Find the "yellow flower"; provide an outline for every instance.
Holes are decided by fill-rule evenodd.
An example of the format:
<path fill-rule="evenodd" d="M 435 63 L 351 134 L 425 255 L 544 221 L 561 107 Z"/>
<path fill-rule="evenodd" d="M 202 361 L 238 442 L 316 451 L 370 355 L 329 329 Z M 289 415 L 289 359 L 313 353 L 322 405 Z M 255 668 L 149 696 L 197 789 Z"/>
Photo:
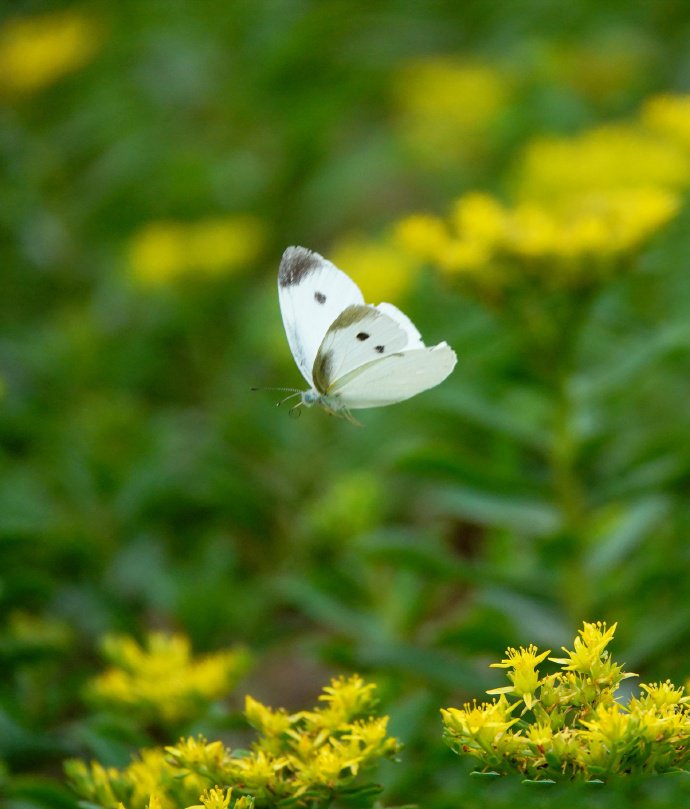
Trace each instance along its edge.
<path fill-rule="evenodd" d="M 222 770 L 228 763 L 228 752 L 221 741 L 208 742 L 203 736 L 182 738 L 178 741 L 177 745 L 164 748 L 168 760 L 174 762 L 175 766 L 181 769 L 187 769 L 191 771 L 201 771 L 210 772 Z"/>
<path fill-rule="evenodd" d="M 513 694 L 524 701 L 526 708 L 531 709 L 535 699 L 534 694 L 540 684 L 539 674 L 536 668 L 550 653 L 550 649 L 538 655 L 537 646 L 531 645 L 526 649 L 522 646 L 518 650 L 509 647 L 506 651 L 507 658 L 498 663 L 491 664 L 491 667 L 513 669 L 507 673 L 508 679 L 512 682 L 512 686 L 494 689 L 487 692 L 489 694 Z"/>
<path fill-rule="evenodd" d="M 248 660 L 243 650 L 230 650 L 192 659 L 188 638 L 180 635 L 167 636 L 161 633 L 154 633 L 148 636 L 146 647 L 139 646 L 132 638 L 125 636 L 107 636 L 103 642 L 104 654 L 114 665 L 87 685 L 87 698 L 95 704 L 115 711 L 134 710 L 145 721 L 155 720 L 174 723 L 197 715 L 205 709 L 209 702 L 226 695 L 246 669 Z"/>
<path fill-rule="evenodd" d="M 365 684 L 362 678 L 358 675 L 353 675 L 349 677 L 340 677 L 332 679 L 329 686 L 324 687 L 323 692 L 319 697 L 320 701 L 327 703 L 326 708 L 320 708 L 307 715 L 310 721 L 318 726 L 333 729 L 346 724 L 360 716 L 371 711 L 377 701 L 374 692 L 376 688 L 374 683 Z"/>
<path fill-rule="evenodd" d="M 582 720 L 582 724 L 587 730 L 582 733 L 592 741 L 604 743 L 609 749 L 621 746 L 636 738 L 640 722 L 639 716 L 626 712 L 617 704 L 611 705 L 599 705 L 595 710 L 594 715 L 591 721 Z"/>
<path fill-rule="evenodd" d="M 434 57 L 414 60 L 402 65 L 394 79 L 393 93 L 402 135 L 414 154 L 423 161 L 439 167 L 457 162 L 463 163 L 485 149 L 486 143 L 483 137 L 507 103 L 511 93 L 508 81 L 501 72 L 491 65 L 468 62 L 447 57 Z"/>
<path fill-rule="evenodd" d="M 229 809 L 232 792 L 231 788 L 224 789 L 219 787 L 205 790 L 200 796 L 201 804 L 189 807 L 187 809 Z"/>
<path fill-rule="evenodd" d="M 167 284 L 187 275 L 200 275 L 211 278 L 239 271 L 256 260 L 264 243 L 265 237 L 263 224 L 255 217 L 238 215 L 204 220 L 194 223 L 184 223 L 165 220 L 150 222 L 132 237 L 129 247 L 129 261 L 134 278 L 142 284 L 153 286 Z"/>
<path fill-rule="evenodd" d="M 494 197 L 485 193 L 473 192 L 465 195 L 456 201 L 452 209 L 450 218 L 460 236 L 490 247 L 501 242 L 505 235 L 506 221 L 506 213 L 504 208 Z"/>
<path fill-rule="evenodd" d="M 577 632 L 579 636 L 574 639 L 574 647 L 572 651 L 562 647 L 567 656 L 566 658 L 550 658 L 551 661 L 560 664 L 564 670 L 585 674 L 590 674 L 594 668 L 598 666 L 606 648 L 613 638 L 617 627 L 617 622 L 607 628 L 606 622 L 597 622 L 593 623 L 583 622 L 583 628 Z"/>
<path fill-rule="evenodd" d="M 245 699 L 245 715 L 249 723 L 262 734 L 271 737 L 280 736 L 289 730 L 291 723 L 291 718 L 284 709 L 273 710 L 247 695 Z"/>
<path fill-rule="evenodd" d="M 227 774 L 237 780 L 248 792 L 258 795 L 264 794 L 268 790 L 276 794 L 282 794 L 290 785 L 281 784 L 281 771 L 286 768 L 289 762 L 287 757 L 281 756 L 277 757 L 269 754 L 262 750 L 255 750 L 248 755 L 228 760 Z"/>
<path fill-rule="evenodd" d="M 114 768 L 105 768 L 98 762 L 91 762 L 88 766 L 85 762 L 78 760 L 70 760 L 65 763 L 65 771 L 72 788 L 82 796 L 93 803 L 109 809 L 116 809 L 119 803 L 113 788 L 113 781 L 118 778 L 119 772 Z"/>
<path fill-rule="evenodd" d="M 403 248 L 424 261 L 437 261 L 439 257 L 447 248 L 450 241 L 450 235 L 447 227 L 441 219 L 430 215 L 420 214 L 414 214 L 401 219 L 395 224 L 393 232 L 393 240 Z"/>
<path fill-rule="evenodd" d="M 475 701 L 465 704 L 462 709 L 450 708 L 441 710 L 445 728 L 450 737 L 458 740 L 460 744 L 473 745 L 490 752 L 493 746 L 518 720 L 509 716 L 513 709 L 502 694 L 499 700 L 479 705 Z"/>
<path fill-rule="evenodd" d="M 686 705 L 690 700 L 690 696 L 685 696 L 685 689 L 683 686 L 675 687 L 669 679 L 664 682 L 645 684 L 640 684 L 640 689 L 646 693 L 643 696 L 632 701 L 631 704 L 638 704 L 644 707 L 653 707 L 657 709 Z"/>
<path fill-rule="evenodd" d="M 626 124 L 610 124 L 570 137 L 545 137 L 534 140 L 526 149 L 518 170 L 518 195 L 521 199 L 551 202 L 573 195 L 606 189 L 625 189 L 641 187 L 683 188 L 690 183 L 690 155 L 682 148 L 636 125 Z"/>
<path fill-rule="evenodd" d="M 0 28 L 0 91 L 15 94 L 30 94 L 57 81 L 66 75 L 81 68 L 91 60 L 101 45 L 102 37 L 101 25 L 94 19 L 76 10 L 72 9 L 43 15 L 9 18 Z"/>
<path fill-rule="evenodd" d="M 377 302 L 386 301 L 396 302 L 401 300 L 409 290 L 417 274 L 418 266 L 416 261 L 394 241 L 386 240 L 379 242 L 353 236 L 336 243 L 330 251 L 330 259 L 357 283 L 367 301 Z"/>
<path fill-rule="evenodd" d="M 148 800 L 154 800 L 158 805 L 159 809 L 175 809 L 169 799 L 165 800 L 159 791 L 169 768 L 165 760 L 164 751 L 159 748 L 142 749 L 138 757 L 124 770 L 124 776 L 131 789 L 130 801 L 133 807 L 144 806 Z"/>

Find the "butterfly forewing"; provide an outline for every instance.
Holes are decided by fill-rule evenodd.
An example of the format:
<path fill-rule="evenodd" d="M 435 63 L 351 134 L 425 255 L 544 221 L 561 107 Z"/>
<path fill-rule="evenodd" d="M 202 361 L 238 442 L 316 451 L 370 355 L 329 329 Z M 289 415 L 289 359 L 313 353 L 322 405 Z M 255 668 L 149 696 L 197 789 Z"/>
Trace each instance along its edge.
<path fill-rule="evenodd" d="M 283 255 L 278 275 L 278 284 L 280 308 L 289 345 L 298 367 L 309 384 L 313 384 L 312 370 L 316 356 L 325 334 L 341 312 L 349 306 L 364 303 L 363 296 L 356 284 L 333 264 L 318 254 L 302 247 L 288 247 Z"/>
<path fill-rule="evenodd" d="M 452 372 L 457 360 L 455 353 L 445 342 L 429 348 L 417 348 L 392 354 L 379 360 L 375 360 L 352 371 L 334 382 L 329 393 L 337 397 L 342 406 L 348 409 L 378 407 L 402 401 L 439 384 Z"/>
<path fill-rule="evenodd" d="M 354 305 L 344 309 L 328 329 L 319 348 L 313 367 L 313 379 L 316 389 L 326 394 L 338 380 L 358 368 L 370 362 L 382 359 L 389 354 L 400 351 L 408 347 L 410 340 L 409 327 L 385 313 L 378 307 L 366 305 Z"/>

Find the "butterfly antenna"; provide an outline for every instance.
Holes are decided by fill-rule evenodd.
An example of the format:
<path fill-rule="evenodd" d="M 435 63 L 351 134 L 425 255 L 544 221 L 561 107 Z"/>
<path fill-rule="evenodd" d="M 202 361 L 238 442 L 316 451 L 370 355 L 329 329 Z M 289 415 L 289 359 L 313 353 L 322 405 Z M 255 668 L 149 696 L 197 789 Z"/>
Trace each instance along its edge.
<path fill-rule="evenodd" d="M 280 407 L 283 403 L 297 396 L 301 396 L 301 391 L 297 390 L 282 399 L 276 403 L 276 407 Z M 301 402 L 297 405 L 294 406 L 298 407 L 301 403 Z"/>
<path fill-rule="evenodd" d="M 294 397 L 294 396 L 301 395 L 302 391 L 298 389 L 289 387 L 252 387 L 251 390 L 254 391 L 280 391 L 284 392 L 287 391 L 290 395 L 282 399 L 276 403 L 276 407 L 280 407 L 284 402 Z"/>
<path fill-rule="evenodd" d="M 300 392 L 299 389 L 288 387 L 271 387 L 255 386 L 250 389 L 253 391 L 286 391 L 294 393 Z"/>

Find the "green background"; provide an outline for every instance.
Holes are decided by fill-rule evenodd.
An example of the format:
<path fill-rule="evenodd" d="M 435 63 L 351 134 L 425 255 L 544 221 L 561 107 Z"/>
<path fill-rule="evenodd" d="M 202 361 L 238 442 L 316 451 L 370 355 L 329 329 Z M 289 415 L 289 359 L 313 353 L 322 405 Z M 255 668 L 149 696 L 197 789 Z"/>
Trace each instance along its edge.
<path fill-rule="evenodd" d="M 2 99 L 0 111 L 0 594 L 0 792 L 11 809 L 73 805 L 59 785 L 61 759 L 80 754 L 119 764 L 127 761 L 129 738 L 90 720 L 79 695 L 85 681 L 99 671 L 98 641 L 106 631 L 182 630 L 200 652 L 244 642 L 257 661 L 230 704 L 238 709 L 243 693 L 293 709 L 309 706 L 330 675 L 355 670 L 378 683 L 393 732 L 406 744 L 402 764 L 381 769 L 386 805 L 492 806 L 542 799 L 508 783 L 486 785 L 467 778 L 468 768 L 442 745 L 438 708 L 460 703 L 502 682 L 488 666 L 508 645 L 533 643 L 552 650 L 569 643 L 583 620 L 619 621 L 613 655 L 646 681 L 690 676 L 690 407 L 690 238 L 686 211 L 660 235 L 629 270 L 599 287 L 585 305 L 577 291 L 544 300 L 548 312 L 585 313 L 568 343 L 536 344 L 529 327 L 425 271 L 399 302 L 431 344 L 446 339 L 459 355 L 457 370 L 442 386 L 402 405 L 361 413 L 362 429 L 312 410 L 295 419 L 275 407 L 275 394 L 250 392 L 252 385 L 301 385 L 282 332 L 275 285 L 278 260 L 287 244 L 302 244 L 325 254 L 347 232 L 377 235 L 401 216 L 420 210 L 440 213 L 465 190 L 503 188 L 515 155 L 535 134 L 572 132 L 634 114 L 651 93 L 688 90 L 690 10 L 686 2 L 343 2 L 125 0 L 77 6 L 103 25 L 103 43 L 89 64 L 32 95 Z M 497 66 L 516 82 L 518 99 L 498 122 L 482 160 L 468 161 L 453 153 L 424 161 L 406 142 L 399 123 L 399 70 L 410 60 L 441 55 Z M 193 221 L 231 213 L 257 215 L 265 225 L 265 245 L 252 265 L 217 279 L 192 275 L 156 288 L 138 286 L 128 273 L 127 244 L 152 219 Z M 604 92 L 593 92 L 560 67 L 559 54 L 583 51 L 616 61 L 629 44 L 634 56 L 627 78 Z M 682 787 L 664 780 L 635 794 L 650 805 Z M 6 15 L 64 8 L 56 4 L 16 2 L 1 8 Z M 38 621 L 34 636 L 12 630 L 18 612 Z"/>

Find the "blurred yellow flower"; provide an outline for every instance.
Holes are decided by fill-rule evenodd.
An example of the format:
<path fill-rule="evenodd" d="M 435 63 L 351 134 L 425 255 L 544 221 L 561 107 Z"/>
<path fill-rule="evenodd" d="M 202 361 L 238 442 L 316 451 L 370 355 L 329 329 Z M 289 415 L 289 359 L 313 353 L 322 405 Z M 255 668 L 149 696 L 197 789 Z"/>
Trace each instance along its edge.
<path fill-rule="evenodd" d="M 264 243 L 265 235 L 263 223 L 255 217 L 246 214 L 219 218 L 212 218 L 192 223 L 161 220 L 148 223 L 132 237 L 129 247 L 129 259 L 132 273 L 135 279 L 145 285 L 156 286 L 173 282 L 184 276 L 195 275 L 214 277 L 238 272 L 257 258 Z"/>
<path fill-rule="evenodd" d="M 417 256 L 424 261 L 435 260 L 448 246 L 450 242 L 450 234 L 445 223 L 435 216 L 424 214 L 412 214 L 398 221 L 395 225 L 393 231 L 393 240 L 402 248 Z"/>
<path fill-rule="evenodd" d="M 638 249 L 678 213 L 681 198 L 675 190 L 653 187 L 609 188 L 569 194 L 548 204 L 538 200 L 525 200 L 511 207 L 486 194 L 472 193 L 465 195 L 454 203 L 447 221 L 429 216 L 414 218 L 414 227 L 409 227 L 408 220 L 403 220 L 404 245 L 413 257 L 436 264 L 441 271 L 451 275 L 462 275 L 473 278 L 484 287 L 491 288 L 521 278 L 526 272 L 537 273 L 550 284 L 578 283 L 614 267 L 616 260 Z M 548 278 L 543 273 L 547 264 L 550 270 Z M 447 234 L 444 239 L 435 237 L 440 233 Z"/>
<path fill-rule="evenodd" d="M 100 47 L 102 40 L 102 27 L 98 21 L 77 10 L 73 9 L 44 15 L 9 18 L 0 28 L 0 91 L 13 94 L 28 94 L 39 90 L 51 84 L 88 63 Z"/>
<path fill-rule="evenodd" d="M 334 245 L 329 254 L 331 261 L 348 274 L 360 287 L 366 300 L 373 302 L 389 301 L 394 303 L 402 299 L 410 289 L 419 269 L 419 263 L 413 260 L 410 253 L 393 240 L 383 240 L 379 242 L 358 237 L 349 237 Z"/>
<path fill-rule="evenodd" d="M 492 65 L 469 62 L 451 57 L 435 57 L 412 60 L 402 64 L 394 78 L 393 92 L 402 136 L 416 155 L 425 161 L 440 167 L 456 160 L 463 161 L 485 148 L 484 134 L 508 101 L 511 92 L 506 76 Z"/>
<path fill-rule="evenodd" d="M 143 721 L 174 723 L 199 715 L 211 701 L 226 696 L 246 670 L 248 662 L 247 654 L 242 650 L 229 650 L 192 659 L 189 640 L 183 635 L 150 634 L 144 647 L 128 636 L 106 636 L 103 645 L 104 655 L 113 666 L 88 683 L 86 695 L 90 702 L 100 707 L 137 716 Z"/>
<path fill-rule="evenodd" d="M 573 194 L 616 188 L 659 187 L 674 189 L 682 188 L 690 184 L 690 157 L 684 149 L 633 124 L 612 124 L 590 130 L 572 137 L 545 137 L 534 140 L 525 151 L 518 169 L 517 197 L 524 200 L 537 200 L 549 203 Z"/>
<path fill-rule="evenodd" d="M 653 97 L 644 104 L 640 116 L 642 123 L 651 130 L 686 148 L 690 148 L 690 95 L 661 94 Z"/>

